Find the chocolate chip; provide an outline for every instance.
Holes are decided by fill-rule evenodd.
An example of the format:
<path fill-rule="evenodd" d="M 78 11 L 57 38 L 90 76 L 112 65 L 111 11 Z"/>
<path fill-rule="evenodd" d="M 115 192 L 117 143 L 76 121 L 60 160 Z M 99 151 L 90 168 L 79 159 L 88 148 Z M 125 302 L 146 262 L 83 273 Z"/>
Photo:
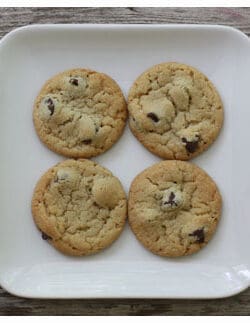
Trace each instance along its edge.
<path fill-rule="evenodd" d="M 173 202 L 174 198 L 175 198 L 175 194 L 172 192 L 171 192 L 169 197 L 169 201 L 172 202 Z"/>
<path fill-rule="evenodd" d="M 198 142 L 190 142 L 186 143 L 186 148 L 188 152 L 193 153 L 197 150 L 198 146 Z"/>
<path fill-rule="evenodd" d="M 45 240 L 51 240 L 52 238 L 42 231 L 42 239 Z"/>
<path fill-rule="evenodd" d="M 71 78 L 69 81 L 72 85 L 77 86 L 78 86 L 78 79 L 74 78 Z"/>
<path fill-rule="evenodd" d="M 168 201 L 164 202 L 164 205 L 169 204 L 172 206 L 174 205 L 177 206 L 177 203 L 173 200 L 175 199 L 175 195 L 172 191 L 169 196 L 169 197 Z"/>
<path fill-rule="evenodd" d="M 45 103 L 47 106 L 50 112 L 50 116 L 52 116 L 54 112 L 54 104 L 52 99 L 51 98 L 47 98 L 49 99 L 46 99 Z"/>
<path fill-rule="evenodd" d="M 59 176 L 57 173 L 54 179 L 54 183 L 60 183 L 68 179 L 69 178 L 69 174 L 65 173 L 61 173 Z"/>
<path fill-rule="evenodd" d="M 88 193 L 91 193 L 92 191 L 92 187 L 88 186 L 86 189 Z"/>
<path fill-rule="evenodd" d="M 193 232 L 194 233 L 189 234 L 189 236 L 197 237 L 196 238 L 196 242 L 199 243 L 203 243 L 205 240 L 204 228 L 200 228 L 202 229 L 198 229 Z"/>
<path fill-rule="evenodd" d="M 158 116 L 154 113 L 151 112 L 147 114 L 147 118 L 148 117 L 154 121 L 154 122 L 158 122 L 159 120 Z"/>
<path fill-rule="evenodd" d="M 197 150 L 198 146 L 199 137 L 197 137 L 198 140 L 190 141 L 189 142 L 186 138 L 182 138 L 182 142 L 186 143 L 185 144 L 185 146 L 186 150 L 190 153 L 194 153 Z"/>
<path fill-rule="evenodd" d="M 92 140 L 90 139 L 86 139 L 81 142 L 87 145 L 91 144 Z"/>

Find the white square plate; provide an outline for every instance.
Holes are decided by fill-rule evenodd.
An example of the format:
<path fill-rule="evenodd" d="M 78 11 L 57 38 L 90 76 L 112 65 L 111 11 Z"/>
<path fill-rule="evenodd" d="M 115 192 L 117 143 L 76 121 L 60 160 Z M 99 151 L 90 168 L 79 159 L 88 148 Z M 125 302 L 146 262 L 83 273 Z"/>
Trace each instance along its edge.
<path fill-rule="evenodd" d="M 230 27 L 191 25 L 34 25 L 15 30 L 2 39 L 0 46 L 0 149 L 1 153 L 0 180 L 0 285 L 11 293 L 25 297 L 54 298 L 210 298 L 224 297 L 238 293 L 249 286 L 250 276 L 249 230 L 250 226 L 249 204 L 250 180 L 249 123 L 250 118 L 249 99 L 250 44 L 246 35 Z M 194 160 L 214 178 L 222 193 L 224 204 L 222 218 L 215 236 L 205 249 L 194 255 L 177 259 L 166 259 L 154 255 L 142 247 L 127 226 L 119 239 L 111 247 L 97 255 L 79 258 L 67 257 L 58 252 L 42 239 L 32 220 L 30 205 L 33 188 L 42 173 L 63 158 L 47 149 L 39 140 L 33 128 L 32 117 L 33 102 L 40 88 L 47 79 L 63 70 L 76 67 L 88 67 L 108 74 L 118 82 L 125 94 L 137 76 L 150 66 L 165 61 L 178 61 L 192 65 L 206 74 L 219 90 L 225 107 L 225 122 L 222 132 L 210 149 Z M 109 151 L 94 159 L 119 176 L 127 192 L 133 178 L 145 168 L 160 160 L 149 152 L 135 139 L 127 128 L 119 142 Z"/>

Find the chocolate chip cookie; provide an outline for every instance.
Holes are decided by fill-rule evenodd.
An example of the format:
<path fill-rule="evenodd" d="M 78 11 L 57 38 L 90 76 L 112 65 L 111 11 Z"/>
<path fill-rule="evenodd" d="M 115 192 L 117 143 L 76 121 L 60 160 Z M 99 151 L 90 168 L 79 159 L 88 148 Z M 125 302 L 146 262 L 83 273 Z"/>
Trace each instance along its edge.
<path fill-rule="evenodd" d="M 183 161 L 174 161 L 163 161 L 148 168 L 138 175 L 133 181 L 130 188 L 128 207 L 129 222 L 132 229 L 138 240 L 147 248 L 154 253 L 162 256 L 175 257 L 188 255 L 196 252 L 206 245 L 213 235 L 221 214 L 222 202 L 221 196 L 217 187 L 213 180 L 201 169 L 193 164 Z"/>
<path fill-rule="evenodd" d="M 67 160 L 56 165 L 47 171 L 38 182 L 34 191 L 32 202 L 32 210 L 34 221 L 42 233 L 42 238 L 48 241 L 56 248 L 65 254 L 77 256 L 92 254 L 98 252 L 104 248 L 108 247 L 120 234 L 124 226 L 126 220 L 127 206 L 126 196 L 122 186 L 118 179 L 108 170 L 90 160 L 78 159 L 80 160 Z"/>
<path fill-rule="evenodd" d="M 73 69 L 61 73 L 53 77 L 46 82 L 35 101 L 33 113 L 33 119 L 36 131 L 42 142 L 48 146 L 51 150 L 68 157 L 81 158 L 88 158 L 103 153 L 108 149 L 118 140 L 122 133 L 126 123 L 127 111 L 126 103 L 123 95 L 119 87 L 114 80 L 104 74 L 85 69 Z"/>
<path fill-rule="evenodd" d="M 165 159 L 170 159 L 187 160 L 199 154 L 209 147 L 218 135 L 223 123 L 223 106 L 219 94 L 213 85 L 206 76 L 194 68 L 188 65 L 173 62 L 169 63 L 164 63 L 154 66 L 146 71 L 137 78 L 130 90 L 128 100 L 128 107 L 130 116 L 129 121 L 131 131 L 144 146 L 153 153 Z"/>

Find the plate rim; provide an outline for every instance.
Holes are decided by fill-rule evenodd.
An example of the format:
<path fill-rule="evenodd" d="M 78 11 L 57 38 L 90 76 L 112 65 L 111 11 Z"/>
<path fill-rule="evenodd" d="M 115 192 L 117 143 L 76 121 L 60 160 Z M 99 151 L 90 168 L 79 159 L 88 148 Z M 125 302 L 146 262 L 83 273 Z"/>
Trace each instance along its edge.
<path fill-rule="evenodd" d="M 226 25 L 214 24 L 162 24 L 119 24 L 96 24 L 92 23 L 88 24 L 88 23 L 79 24 L 75 23 L 65 24 L 61 23 L 57 24 L 50 23 L 48 24 L 32 24 L 26 25 L 19 27 L 13 29 L 2 37 L 0 41 L 0 47 L 4 46 L 4 43 L 17 34 L 22 32 L 36 30 L 40 28 L 43 29 L 50 29 L 48 28 L 56 29 L 60 29 L 64 28 L 69 29 L 89 29 L 87 30 L 96 29 L 101 29 L 105 28 L 110 29 L 119 29 L 119 30 L 127 28 L 128 29 L 163 29 L 184 29 L 182 28 L 189 29 L 209 29 L 214 30 L 218 29 L 223 30 L 234 33 L 249 43 L 250 43 L 249 37 L 242 31 L 238 28 Z"/>

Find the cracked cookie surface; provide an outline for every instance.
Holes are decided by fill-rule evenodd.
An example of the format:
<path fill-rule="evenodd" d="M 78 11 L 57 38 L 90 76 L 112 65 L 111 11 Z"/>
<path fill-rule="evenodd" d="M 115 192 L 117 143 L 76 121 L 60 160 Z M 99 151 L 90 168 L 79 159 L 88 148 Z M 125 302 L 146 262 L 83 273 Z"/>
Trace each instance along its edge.
<path fill-rule="evenodd" d="M 33 120 L 36 131 L 42 142 L 48 146 L 51 150 L 68 157 L 81 158 L 87 158 L 101 154 L 111 147 L 120 137 L 124 129 L 127 116 L 127 111 L 126 102 L 122 93 L 117 83 L 105 74 L 85 69 L 73 69 L 61 73 L 53 77 L 46 82 L 36 99 L 33 112 Z"/>
<path fill-rule="evenodd" d="M 129 121 L 131 131 L 144 146 L 153 153 L 165 159 L 169 159 L 188 160 L 204 151 L 212 144 L 218 135 L 223 123 L 223 106 L 219 94 L 207 77 L 193 67 L 179 63 L 171 62 L 156 65 L 149 69 L 139 76 L 132 86 L 129 92 L 128 103 L 128 108 L 130 116 Z"/>
<path fill-rule="evenodd" d="M 191 254 L 196 252 L 206 245 L 213 235 L 221 214 L 222 202 L 221 196 L 217 187 L 213 180 L 201 169 L 195 165 L 184 161 L 163 161 L 148 168 L 138 175 L 133 181 L 130 188 L 128 207 L 128 216 L 130 225 L 138 240 L 147 248 L 154 253 L 162 256 L 175 257 Z"/>
<path fill-rule="evenodd" d="M 32 212 L 35 223 L 42 233 L 42 238 L 49 241 L 56 248 L 66 254 L 78 256 L 95 253 L 109 246 L 120 234 L 125 224 L 127 212 L 127 204 L 126 195 L 120 182 L 110 171 L 97 164 L 91 160 L 67 160 L 56 165 L 48 170 L 39 180 L 34 191 L 32 202 Z"/>

